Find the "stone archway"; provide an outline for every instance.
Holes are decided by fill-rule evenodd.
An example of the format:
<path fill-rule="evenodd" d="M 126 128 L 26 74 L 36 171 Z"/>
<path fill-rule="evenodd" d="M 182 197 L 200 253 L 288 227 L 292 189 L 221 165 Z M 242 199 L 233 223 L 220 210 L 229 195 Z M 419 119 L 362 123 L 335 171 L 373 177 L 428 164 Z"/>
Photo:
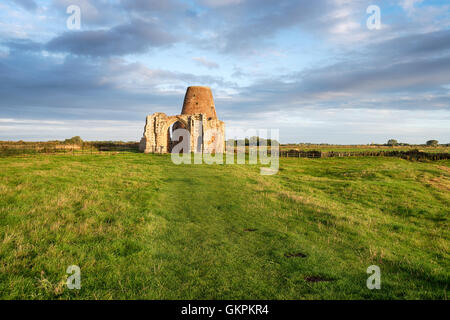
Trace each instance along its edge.
<path fill-rule="evenodd" d="M 174 146 L 182 142 L 183 140 L 183 136 L 179 137 L 175 142 L 173 135 L 173 132 L 178 129 L 184 129 L 188 130 L 188 128 L 181 121 L 177 121 L 168 127 L 167 138 L 167 140 L 168 152 L 171 153 L 173 149 Z M 190 141 L 188 141 L 189 146 L 190 145 Z"/>
<path fill-rule="evenodd" d="M 163 139 L 168 142 L 167 143 L 167 152 L 170 153 L 175 144 L 181 143 L 182 139 L 181 137 L 179 141 L 172 141 L 172 132 L 170 131 L 175 130 L 181 128 L 188 130 L 190 132 L 187 120 L 183 119 L 181 116 L 172 116 L 167 119 L 163 129 L 162 131 L 165 136 Z M 190 146 L 190 142 L 189 140 L 189 144 Z"/>

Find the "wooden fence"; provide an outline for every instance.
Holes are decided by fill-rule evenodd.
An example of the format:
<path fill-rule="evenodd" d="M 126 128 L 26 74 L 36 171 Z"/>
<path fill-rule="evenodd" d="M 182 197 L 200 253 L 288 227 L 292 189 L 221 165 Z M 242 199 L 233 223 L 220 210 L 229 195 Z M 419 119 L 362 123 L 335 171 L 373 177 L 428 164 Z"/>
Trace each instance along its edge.
<path fill-rule="evenodd" d="M 397 157 L 409 160 L 421 161 L 422 160 L 443 160 L 450 159 L 450 153 L 432 153 L 422 152 L 418 150 L 400 151 L 354 151 L 350 152 L 340 151 L 330 151 L 326 152 L 316 151 L 286 150 L 288 151 L 280 151 L 280 157 L 316 158 L 341 157 Z"/>
<path fill-rule="evenodd" d="M 59 144 L 37 143 L 36 144 L 30 143 L 25 143 L 23 144 L 10 144 L 0 145 L 0 157 L 15 156 L 24 156 L 38 154 L 47 154 L 51 155 L 60 154 L 71 155 L 94 154 L 105 154 L 127 152 L 139 152 L 139 143 L 120 144 L 108 143 L 84 143 L 81 145 Z"/>

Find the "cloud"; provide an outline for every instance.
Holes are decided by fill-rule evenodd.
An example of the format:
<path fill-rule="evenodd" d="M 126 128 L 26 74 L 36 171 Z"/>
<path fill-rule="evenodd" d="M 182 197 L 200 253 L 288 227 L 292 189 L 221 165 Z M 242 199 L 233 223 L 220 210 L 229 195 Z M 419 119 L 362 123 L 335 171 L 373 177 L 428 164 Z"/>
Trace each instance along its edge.
<path fill-rule="evenodd" d="M 450 53 L 450 30 L 440 30 L 431 32 L 411 34 L 387 40 L 371 46 L 369 50 L 373 50 L 373 57 L 383 57 L 391 59 L 401 60 L 424 57 L 432 57 L 436 55 L 441 55 Z"/>
<path fill-rule="evenodd" d="M 371 92 L 416 91 L 425 91 L 450 83 L 450 56 L 434 59 L 426 59 L 403 63 L 389 64 L 378 61 L 371 65 L 357 65 L 348 63 L 336 64 L 332 66 L 321 69 L 311 70 L 302 74 L 301 91 L 307 91 L 310 93 L 334 93 L 348 96 L 358 94 Z"/>
<path fill-rule="evenodd" d="M 231 86 L 221 78 L 216 78 L 208 75 L 194 74 L 149 68 L 141 63 L 131 63 L 119 58 L 102 59 L 70 56 L 63 57 L 56 55 L 43 56 L 33 51 L 15 51 L 9 55 L 0 58 L 0 117 L 7 118 L 17 118 L 19 109 L 22 116 L 30 118 L 45 118 L 50 115 L 52 119 L 100 119 L 107 120 L 122 119 L 135 120 L 144 119 L 146 115 L 158 111 L 170 114 L 176 114 L 180 112 L 183 97 L 186 87 L 193 84 L 208 85 L 214 88 Z"/>
<path fill-rule="evenodd" d="M 400 3 L 400 4 L 405 11 L 410 15 L 414 13 L 416 8 L 415 9 L 415 5 L 423 2 L 423 0 L 402 0 Z"/>
<path fill-rule="evenodd" d="M 80 7 L 81 19 L 82 28 L 93 26 L 100 26 L 105 27 L 113 25 L 117 25 L 125 22 L 123 15 L 121 12 L 121 8 L 115 1 L 105 0 L 98 0 L 94 1 L 90 0 L 52 0 L 50 7 L 54 15 L 58 15 L 63 18 L 63 20 L 67 19 L 69 16 L 66 11 L 69 6 L 74 5 Z"/>
<path fill-rule="evenodd" d="M 450 141 L 448 130 L 450 119 L 448 113 L 441 111 L 431 112 L 420 110 L 363 109 L 337 108 L 318 109 L 312 107 L 295 110 L 281 110 L 277 112 L 267 113 L 262 116 L 253 118 L 252 122 L 245 121 L 244 116 L 234 118 L 227 121 L 227 139 L 232 137 L 244 129 L 280 129 L 280 139 L 282 143 L 296 143 L 303 142 L 318 143 L 355 144 L 386 143 L 388 139 L 394 138 L 402 142 L 413 143 L 423 143 L 430 139 L 436 139 L 444 144 Z"/>
<path fill-rule="evenodd" d="M 215 69 L 219 68 L 219 65 L 216 63 L 212 61 L 210 61 L 203 57 L 193 57 L 192 60 L 194 60 L 198 64 L 205 67 L 209 69 Z"/>
<path fill-rule="evenodd" d="M 360 1 L 323 0 L 309 1 L 303 0 L 297 1 L 281 0 L 277 1 L 267 0 L 245 0 L 229 6 L 210 6 L 206 15 L 212 18 L 204 24 L 215 29 L 208 43 L 204 44 L 205 48 L 213 49 L 226 54 L 251 54 L 273 45 L 274 39 L 284 31 L 294 31 L 298 33 L 300 38 L 302 32 L 310 32 L 324 39 L 330 39 L 351 42 L 359 41 L 368 36 L 367 30 L 362 26 L 361 21 L 365 16 L 365 10 L 369 1 Z M 201 2 L 209 5 L 209 0 Z M 215 22 L 220 20 L 220 24 Z"/>
<path fill-rule="evenodd" d="M 154 1 L 138 0 L 121 0 L 121 5 L 126 9 L 139 12 L 167 12 L 175 10 L 179 10 L 181 8 L 185 9 L 186 7 L 182 2 L 174 0 L 158 0 Z"/>
<path fill-rule="evenodd" d="M 40 119 L 0 119 L 0 140 L 23 140 L 30 141 L 53 140 L 62 140 L 77 135 L 81 135 L 84 140 L 98 140 L 100 136 L 103 140 L 118 141 L 136 141 L 140 139 L 140 134 L 143 127 L 142 121 L 112 120 L 83 120 L 73 121 L 69 120 L 65 121 L 47 121 Z M 35 134 L 39 131 L 39 135 Z"/>
<path fill-rule="evenodd" d="M 7 47 L 11 50 L 13 51 L 24 52 L 36 52 L 42 50 L 43 46 L 42 44 L 28 39 L 10 39 L 2 43 L 3 45 Z"/>
<path fill-rule="evenodd" d="M 176 42 L 176 37 L 164 30 L 156 23 L 136 19 L 129 23 L 117 26 L 108 30 L 99 30 L 79 31 L 65 32 L 61 35 L 51 40 L 46 47 L 49 51 L 60 52 L 67 52 L 78 55 L 82 55 L 98 57 L 102 56 L 106 57 L 145 52 L 151 48 L 167 46 Z"/>
<path fill-rule="evenodd" d="M 236 5 L 245 2 L 245 0 L 201 0 L 200 3 L 206 6 L 211 7 L 220 7 L 225 6 Z"/>
<path fill-rule="evenodd" d="M 31 0 L 9 0 L 12 2 L 29 11 L 34 11 L 37 9 L 37 5 L 35 1 Z"/>
<path fill-rule="evenodd" d="M 256 114 L 285 110 L 298 110 L 309 108 L 324 110 L 331 108 L 360 109 L 411 110 L 450 110 L 450 48 L 449 43 L 450 31 L 439 31 L 426 34 L 405 36 L 371 45 L 358 52 L 352 52 L 345 60 L 318 67 L 313 67 L 289 74 L 261 79 L 245 87 L 235 88 L 239 93 L 232 95 L 231 99 L 223 101 L 227 115 L 232 119 L 241 117 L 243 113 L 252 117 Z"/>

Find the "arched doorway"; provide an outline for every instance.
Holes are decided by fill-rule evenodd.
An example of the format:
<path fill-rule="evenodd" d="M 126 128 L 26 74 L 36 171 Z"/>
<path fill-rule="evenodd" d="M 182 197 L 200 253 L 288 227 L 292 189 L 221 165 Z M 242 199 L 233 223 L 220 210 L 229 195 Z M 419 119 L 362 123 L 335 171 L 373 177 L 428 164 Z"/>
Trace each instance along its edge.
<path fill-rule="evenodd" d="M 183 121 L 177 120 L 170 124 L 167 130 L 167 140 L 168 152 L 171 153 L 174 146 L 182 142 L 183 141 L 183 137 L 181 137 L 177 140 L 175 141 L 173 137 L 173 132 L 178 129 L 187 129 L 186 125 Z"/>

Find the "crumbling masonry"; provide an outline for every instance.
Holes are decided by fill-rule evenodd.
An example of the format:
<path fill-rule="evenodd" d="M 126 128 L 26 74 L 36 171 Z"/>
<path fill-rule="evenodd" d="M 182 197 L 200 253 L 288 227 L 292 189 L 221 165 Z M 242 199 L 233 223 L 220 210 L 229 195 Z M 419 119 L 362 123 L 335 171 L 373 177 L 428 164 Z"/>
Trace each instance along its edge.
<path fill-rule="evenodd" d="M 186 129 L 190 136 L 189 140 L 190 152 L 217 153 L 223 153 L 225 149 L 225 124 L 217 118 L 212 92 L 210 88 L 198 86 L 192 86 L 187 88 L 182 110 L 181 115 L 171 116 L 158 112 L 151 115 L 147 116 L 143 137 L 140 142 L 140 151 L 146 153 L 170 153 L 172 149 L 179 141 L 172 141 L 171 136 L 172 132 L 177 129 L 182 128 Z"/>

